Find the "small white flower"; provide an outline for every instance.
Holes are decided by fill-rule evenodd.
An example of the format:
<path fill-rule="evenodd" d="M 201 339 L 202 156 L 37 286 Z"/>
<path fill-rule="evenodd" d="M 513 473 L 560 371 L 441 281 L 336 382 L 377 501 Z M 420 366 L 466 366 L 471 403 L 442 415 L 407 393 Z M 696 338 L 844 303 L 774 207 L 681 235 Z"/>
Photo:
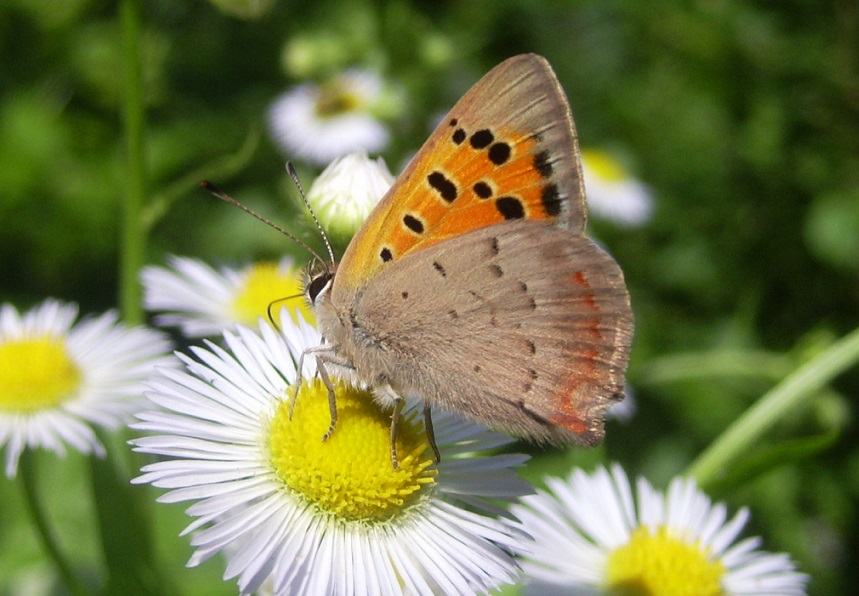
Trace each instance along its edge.
<path fill-rule="evenodd" d="M 645 480 L 639 477 L 635 496 L 625 473 L 619 465 L 613 465 L 610 472 L 601 468 L 591 475 L 576 469 L 567 480 L 547 479 L 549 491 L 526 497 L 511 510 L 521 521 L 522 527 L 537 540 L 523 565 L 529 586 L 535 594 L 616 594 L 707 595 L 788 596 L 805 594 L 806 575 L 799 573 L 787 555 L 759 551 L 760 538 L 750 538 L 735 542 L 750 515 L 743 508 L 728 522 L 725 504 L 715 504 L 688 479 L 674 478 L 665 496 L 656 490 Z"/>
<path fill-rule="evenodd" d="M 298 310 L 307 318 L 313 318 L 303 296 L 301 273 L 287 257 L 278 262 L 259 262 L 237 269 L 224 267 L 217 271 L 200 260 L 183 257 L 170 257 L 170 269 L 153 266 L 145 267 L 141 274 L 144 291 L 144 305 L 147 310 L 164 312 L 154 318 L 157 325 L 179 327 L 186 337 L 208 337 L 219 335 L 226 328 L 236 323 L 254 326 L 259 318 L 267 319 L 269 306 L 283 300 L 293 317 Z M 272 313 L 279 313 L 281 308 L 273 308 Z"/>
<path fill-rule="evenodd" d="M 390 416 L 376 405 L 369 393 L 336 382 L 338 421 L 333 433 L 325 442 L 320 439 L 330 425 L 328 393 L 308 357 L 294 411 L 288 405 L 298 376 L 295 362 L 306 349 L 319 345 L 320 337 L 311 326 L 285 319 L 281 336 L 262 323 L 260 336 L 243 327 L 225 335 L 225 348 L 194 349 L 194 358 L 183 358 L 191 372 L 169 371 L 153 382 L 149 397 L 163 410 L 141 413 L 135 428 L 157 434 L 133 441 L 136 450 L 169 458 L 143 468 L 144 475 L 134 481 L 171 490 L 158 500 L 165 502 L 196 501 L 186 511 L 197 519 L 187 527 L 196 550 L 188 565 L 196 565 L 222 551 L 228 560 L 224 578 L 237 578 L 241 593 L 255 592 L 264 582 L 278 594 L 466 594 L 483 592 L 515 579 L 518 571 L 512 552 L 524 546 L 525 536 L 492 500 L 510 500 L 531 490 L 513 471 L 528 458 L 517 454 L 488 455 L 481 452 L 509 443 L 510 439 L 444 415 L 435 416 L 435 435 L 443 459 L 436 465 L 413 411 L 403 419 L 398 438 L 399 468 L 393 468 L 390 455 Z"/>
<path fill-rule="evenodd" d="M 10 478 L 16 475 L 19 458 L 25 448 L 46 448 L 64 457 L 67 445 L 83 453 L 105 454 L 90 424 L 112 429 L 120 428 L 143 404 L 144 380 L 159 366 L 173 366 L 176 360 L 169 354 L 170 344 L 160 333 L 142 328 L 129 328 L 118 322 L 116 313 L 109 312 L 98 317 L 84 320 L 73 326 L 78 310 L 76 305 L 47 300 L 22 315 L 10 304 L 0 306 L 0 447 L 5 446 L 6 454 L 5 474 Z"/>
<path fill-rule="evenodd" d="M 624 388 L 624 396 L 622 400 L 611 405 L 606 413 L 606 418 L 620 421 L 622 423 L 629 423 L 635 415 L 637 410 L 637 401 L 635 392 L 629 384 L 626 384 Z"/>
<path fill-rule="evenodd" d="M 653 208 L 653 201 L 649 187 L 640 181 L 632 177 L 616 159 L 607 153 L 595 150 L 583 150 L 581 154 L 584 178 L 589 212 L 595 216 L 611 221 L 619 225 L 631 227 L 642 225 L 650 219 Z"/>
<path fill-rule="evenodd" d="M 369 71 L 349 70 L 321 85 L 308 83 L 299 86 L 280 96 L 271 107 L 269 113 L 269 124 L 274 139 L 284 152 L 291 157 L 299 156 L 316 165 L 324 165 L 338 157 L 357 150 L 379 152 L 389 143 L 389 134 L 387 128 L 373 116 L 372 111 L 375 104 L 382 102 L 383 82 L 378 76 Z"/>
<path fill-rule="evenodd" d="M 376 205 L 393 183 L 394 179 L 382 158 L 371 160 L 364 151 L 360 151 L 346 155 L 334 161 L 316 178 L 307 195 L 308 202 L 318 217 L 323 227 L 332 234 L 352 235 L 363 223 Z"/>

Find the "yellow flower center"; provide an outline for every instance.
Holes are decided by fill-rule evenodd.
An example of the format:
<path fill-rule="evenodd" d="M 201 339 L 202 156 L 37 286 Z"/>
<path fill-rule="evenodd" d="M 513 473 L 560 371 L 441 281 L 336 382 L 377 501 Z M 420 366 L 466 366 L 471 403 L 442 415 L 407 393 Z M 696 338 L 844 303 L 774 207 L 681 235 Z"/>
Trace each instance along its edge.
<path fill-rule="evenodd" d="M 0 344 L 0 410 L 19 412 L 27 412 L 54 407 L 73 394 L 81 382 L 82 373 L 69 356 L 64 343 L 61 339 L 49 336 L 9 341 Z"/>
<path fill-rule="evenodd" d="M 303 380 L 291 420 L 288 399 L 283 400 L 272 421 L 269 439 L 269 447 L 273 464 L 280 479 L 292 490 L 321 509 L 342 519 L 363 520 L 383 520 L 397 514 L 417 501 L 434 482 L 437 470 L 430 467 L 434 460 L 428 450 L 423 430 L 411 420 L 401 419 L 397 440 L 398 469 L 393 468 L 390 447 L 390 417 L 375 404 L 370 393 L 336 382 L 335 389 L 338 418 L 334 433 L 325 441 L 320 440 L 330 425 L 328 390 L 320 380 Z"/>
<path fill-rule="evenodd" d="M 352 92 L 348 85 L 345 85 L 339 82 L 334 82 L 322 86 L 318 97 L 315 104 L 315 111 L 318 117 L 323 118 L 329 118 L 353 111 L 359 108 L 361 103 L 356 94 Z"/>
<path fill-rule="evenodd" d="M 581 153 L 582 160 L 591 171 L 599 178 L 608 182 L 616 182 L 624 180 L 629 177 L 623 166 L 613 157 L 606 152 L 595 150 L 583 150 Z"/>
<path fill-rule="evenodd" d="M 280 324 L 280 314 L 282 304 L 287 306 L 292 318 L 296 319 L 295 312 L 300 311 L 308 323 L 315 324 L 315 319 L 304 299 L 298 272 L 291 268 L 284 268 L 273 262 L 261 262 L 253 265 L 247 273 L 243 288 L 235 297 L 231 309 L 234 317 L 247 325 L 255 325 L 260 317 L 267 321 L 269 305 L 272 305 L 271 311 L 276 323 Z"/>
<path fill-rule="evenodd" d="M 638 527 L 633 532 L 629 542 L 611 553 L 608 560 L 607 593 L 617 596 L 652 596 L 657 594 L 667 596 L 718 596 L 722 594 L 721 579 L 726 571 L 720 560 L 710 561 L 707 552 L 696 543 L 692 544 L 681 541 L 662 526 L 654 534 L 646 527 Z"/>

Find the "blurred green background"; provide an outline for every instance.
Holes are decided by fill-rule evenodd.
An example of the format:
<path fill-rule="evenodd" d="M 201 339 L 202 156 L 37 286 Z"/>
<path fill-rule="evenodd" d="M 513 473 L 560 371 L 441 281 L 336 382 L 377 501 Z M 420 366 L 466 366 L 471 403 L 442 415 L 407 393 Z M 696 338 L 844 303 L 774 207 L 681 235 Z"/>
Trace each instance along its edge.
<path fill-rule="evenodd" d="M 383 155 L 395 174 L 427 136 L 434 121 L 478 78 L 502 59 L 518 53 L 536 52 L 548 57 L 569 97 L 583 146 L 613 151 L 653 190 L 655 216 L 643 227 L 626 229 L 592 219 L 591 230 L 613 253 L 626 273 L 638 325 L 628 380 L 636 393 L 637 412 L 629 423 L 610 422 L 605 447 L 587 453 L 541 454 L 528 474 L 564 474 L 572 463 L 612 459 L 662 487 L 775 382 L 859 324 L 859 2 L 608 0 L 604 1 L 344 2 L 158 0 L 142 3 L 147 193 L 146 224 L 152 227 L 146 262 L 162 264 L 167 253 L 197 256 L 217 265 L 298 252 L 281 236 L 202 192 L 197 182 L 208 177 L 260 212 L 303 234 L 283 159 L 265 131 L 266 111 L 274 99 L 291 85 L 353 66 L 371 69 L 402 90 L 403 103 L 389 125 L 393 140 Z M 121 107 L 126 88 L 118 4 L 94 0 L 3 0 L 0 14 L 0 298 L 24 308 L 49 296 L 79 302 L 86 313 L 117 307 L 121 205 L 128 189 Z M 709 491 L 714 498 L 753 510 L 747 534 L 761 534 L 767 551 L 787 551 L 812 578 L 812 594 L 848 594 L 857 591 L 859 451 L 854 420 L 859 373 L 855 368 L 772 432 L 761 446 L 762 463 Z M 180 571 L 191 549 L 175 535 L 185 523 L 177 507 L 159 529 L 181 593 L 234 593 L 234 585 L 218 583 L 219 563 L 194 571 Z M 75 485 L 78 460 L 42 459 L 67 545 L 95 543 L 67 492 L 52 487 Z M 5 516 L 0 528 L 0 592 L 23 569 L 39 566 L 39 546 L 28 527 Z M 17 513 L 21 498 L 11 481 L 0 481 L 0 508 Z M 298 162 L 306 187 L 317 171 Z"/>

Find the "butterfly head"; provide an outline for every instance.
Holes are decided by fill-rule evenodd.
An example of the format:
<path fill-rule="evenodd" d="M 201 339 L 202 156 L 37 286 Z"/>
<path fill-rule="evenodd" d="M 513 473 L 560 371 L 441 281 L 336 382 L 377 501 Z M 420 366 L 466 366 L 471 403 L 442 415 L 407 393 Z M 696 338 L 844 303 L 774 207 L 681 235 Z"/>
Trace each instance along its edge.
<path fill-rule="evenodd" d="M 330 290 L 333 283 L 336 267 L 337 266 L 320 260 L 314 259 L 308 263 L 304 278 L 304 293 L 311 307 L 317 306 L 317 301 L 322 299 Z"/>

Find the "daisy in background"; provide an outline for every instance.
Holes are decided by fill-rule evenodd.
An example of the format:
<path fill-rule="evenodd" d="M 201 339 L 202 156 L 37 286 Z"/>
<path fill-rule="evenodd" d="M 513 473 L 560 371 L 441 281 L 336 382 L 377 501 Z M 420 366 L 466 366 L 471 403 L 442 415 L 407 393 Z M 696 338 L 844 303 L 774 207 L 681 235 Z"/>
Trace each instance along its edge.
<path fill-rule="evenodd" d="M 90 425 L 96 425 L 113 430 L 122 426 L 146 403 L 142 398 L 143 382 L 158 367 L 175 366 L 175 358 L 169 354 L 172 345 L 160 333 L 143 328 L 128 327 L 118 322 L 117 313 L 111 312 L 75 323 L 78 306 L 49 299 L 22 314 L 11 304 L 0 305 L 0 446 L 5 449 L 5 472 L 8 478 L 16 475 L 20 456 L 25 448 L 46 448 L 64 457 L 68 446 L 83 453 L 95 453 L 103 457 L 105 451 Z"/>
<path fill-rule="evenodd" d="M 647 223 L 652 215 L 653 203 L 650 187 L 633 177 L 616 158 L 604 151 L 586 149 L 581 151 L 582 164 L 589 212 L 596 217 L 611 221 L 620 226 L 633 227 Z"/>
<path fill-rule="evenodd" d="M 377 407 L 370 393 L 336 382 L 337 424 L 331 437 L 322 441 L 331 421 L 327 388 L 315 375 L 313 358 L 305 358 L 300 388 L 291 409 L 293 391 L 300 378 L 295 363 L 306 350 L 320 345 L 319 333 L 301 320 L 296 325 L 286 316 L 282 335 L 261 322 L 259 335 L 243 327 L 224 335 L 226 347 L 195 348 L 193 358 L 183 357 L 189 372 L 169 370 L 152 382 L 149 397 L 160 409 L 139 414 L 134 428 L 155 434 L 133 441 L 136 450 L 168 459 L 145 466 L 136 482 L 169 489 L 160 502 L 197 501 L 186 510 L 195 519 L 186 529 L 196 550 L 188 565 L 195 566 L 220 552 L 228 558 L 224 578 L 237 578 L 241 594 L 254 592 L 264 583 L 280 594 L 479 594 L 515 579 L 519 571 L 512 552 L 525 547 L 526 536 L 495 502 L 511 500 L 532 491 L 513 471 L 527 459 L 526 455 L 485 453 L 512 440 L 438 413 L 434 430 L 442 458 L 437 466 L 413 409 L 403 420 L 398 436 L 399 468 L 393 468 L 390 451 L 390 414 Z"/>
<path fill-rule="evenodd" d="M 624 396 L 621 401 L 613 403 L 606 412 L 606 417 L 613 419 L 625 424 L 630 422 L 634 417 L 637 411 L 637 400 L 635 390 L 627 383 L 624 388 Z"/>
<path fill-rule="evenodd" d="M 314 317 L 303 296 L 303 269 L 296 268 L 292 260 L 285 258 L 276 263 L 260 262 L 239 269 L 223 267 L 218 271 L 198 259 L 171 256 L 168 268 L 150 266 L 143 269 L 141 276 L 144 292 L 144 308 L 154 312 L 162 311 L 155 319 L 156 324 L 163 326 L 177 326 L 186 337 L 214 337 L 235 323 L 254 326 L 259 318 L 268 319 L 269 306 L 282 299 L 294 319 L 298 311 L 307 320 L 313 321 Z M 357 151 L 334 161 L 318 176 L 308 191 L 307 200 L 325 230 L 332 234 L 351 237 L 393 183 L 393 179 L 383 159 L 371 160 L 364 151 Z M 280 308 L 273 308 L 274 313 L 280 312 Z"/>
<path fill-rule="evenodd" d="M 526 497 L 511 510 L 521 520 L 522 528 L 537 540 L 523 565 L 529 588 L 536 594 L 658 594 L 668 596 L 768 595 L 788 596 L 804 594 L 808 577 L 796 571 L 793 563 L 786 554 L 772 554 L 758 550 L 761 540 L 755 537 L 735 542 L 749 517 L 748 509 L 742 509 L 729 521 L 725 504 L 715 504 L 688 479 L 674 478 L 664 496 L 643 479 L 638 478 L 635 496 L 625 473 L 619 465 L 613 465 L 610 472 L 602 467 L 591 475 L 576 469 L 567 480 L 548 479 L 549 491 Z"/>
<path fill-rule="evenodd" d="M 298 156 L 313 164 L 324 165 L 336 158 L 356 150 L 364 150 L 372 153 L 379 152 L 387 146 L 389 139 L 388 129 L 377 117 L 376 113 L 387 109 L 391 92 L 377 75 L 369 71 L 353 69 L 342 73 L 321 84 L 309 83 L 297 86 L 281 96 L 274 102 L 269 111 L 269 126 L 275 142 L 288 156 Z"/>
<path fill-rule="evenodd" d="M 313 319 L 303 295 L 302 284 L 302 271 L 295 267 L 291 259 L 285 258 L 278 262 L 258 262 L 239 269 L 224 267 L 218 270 L 197 259 L 182 257 L 169 257 L 170 268 L 150 266 L 144 268 L 141 275 L 144 292 L 144 307 L 148 310 L 164 313 L 155 316 L 155 323 L 161 326 L 176 326 L 187 337 L 210 337 L 220 335 L 224 329 L 238 323 L 254 326 L 259 318 L 268 319 L 268 306 L 282 300 L 293 318 L 299 310 L 304 317 Z M 281 308 L 273 308 L 273 314 L 281 312 Z"/>
<path fill-rule="evenodd" d="M 330 234 L 351 237 L 359 228 L 382 197 L 393 184 L 394 179 L 382 157 L 375 160 L 370 159 L 364 151 L 357 151 L 339 158 L 330 164 L 316 179 L 307 193 L 307 201 L 325 230 Z"/>

